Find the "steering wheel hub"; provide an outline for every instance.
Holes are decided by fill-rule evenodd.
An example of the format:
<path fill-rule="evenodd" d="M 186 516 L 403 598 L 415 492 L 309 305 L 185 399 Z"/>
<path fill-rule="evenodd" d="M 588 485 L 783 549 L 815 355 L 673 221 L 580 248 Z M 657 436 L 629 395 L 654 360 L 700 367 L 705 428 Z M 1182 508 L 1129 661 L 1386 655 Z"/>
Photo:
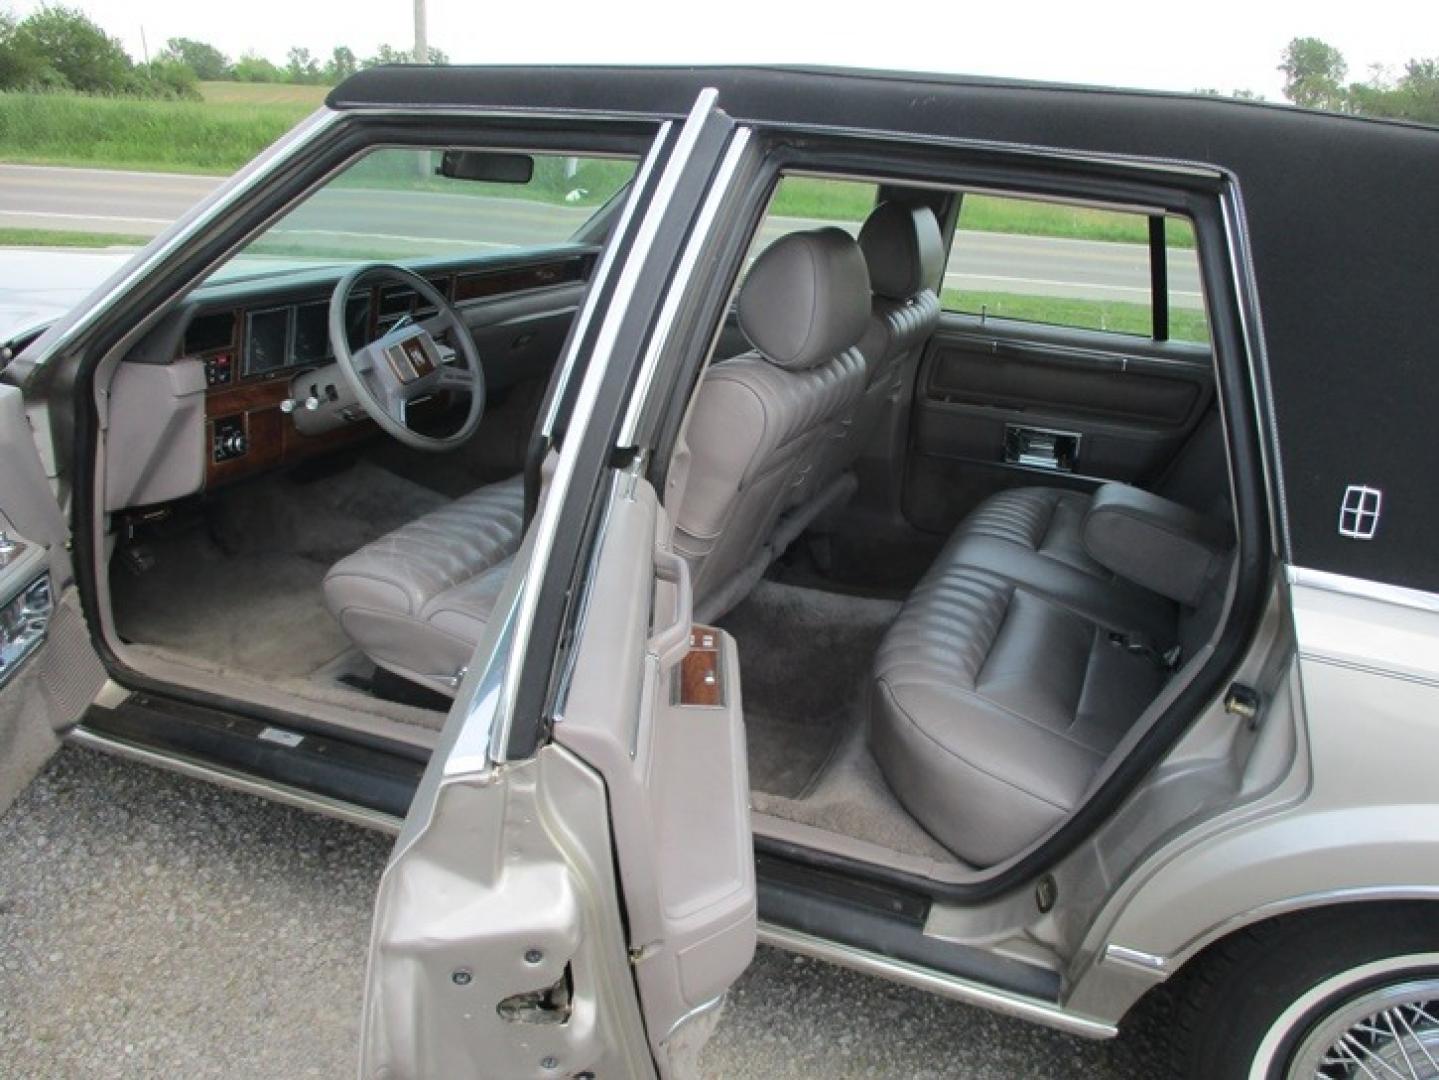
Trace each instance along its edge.
<path fill-rule="evenodd" d="M 473 436 L 482 418 L 485 401 L 484 374 L 473 338 L 458 311 L 432 284 L 416 273 L 394 264 L 372 263 L 353 268 L 337 283 L 329 305 L 329 332 L 337 366 L 365 412 L 396 439 L 414 448 L 438 453 L 454 449 Z M 351 349 L 347 333 L 346 314 L 350 298 L 358 287 L 380 283 L 399 284 L 411 289 L 436 309 L 434 315 L 413 322 L 402 320 L 376 340 L 359 349 Z M 437 436 L 416 430 L 410 419 L 410 405 L 443 392 L 468 396 L 467 416 L 453 434 Z M 447 356 L 437 336 L 448 331 L 456 349 Z"/>

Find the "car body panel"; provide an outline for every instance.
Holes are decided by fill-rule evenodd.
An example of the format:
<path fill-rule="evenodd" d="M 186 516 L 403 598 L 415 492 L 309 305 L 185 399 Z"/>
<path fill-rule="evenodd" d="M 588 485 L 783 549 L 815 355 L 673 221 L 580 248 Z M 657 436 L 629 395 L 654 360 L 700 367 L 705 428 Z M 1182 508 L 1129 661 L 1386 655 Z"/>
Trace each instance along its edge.
<path fill-rule="evenodd" d="M 681 562 L 656 550 L 662 517 L 655 494 L 641 479 L 611 471 L 599 507 L 593 507 L 581 470 L 591 437 L 605 442 L 624 398 L 611 398 L 609 420 L 599 406 L 605 385 L 641 363 L 625 332 L 630 320 L 652 321 L 665 290 L 636 295 L 635 277 L 656 260 L 677 258 L 690 213 L 680 191 L 701 198 L 732 131 L 703 93 L 671 144 L 664 124 L 599 269 L 561 369 L 579 381 L 566 439 L 553 462 L 537 512 L 413 803 L 380 890 L 368 978 L 362 1075 L 445 1075 L 483 1068 L 505 1074 L 689 1074 L 728 986 L 750 961 L 755 942 L 755 892 L 740 700 L 736 691 L 722 711 L 727 725 L 706 716 L 709 741 L 678 737 L 688 729 L 670 709 L 672 669 L 688 650 L 690 598 L 686 576 L 665 571 Z M 607 508 L 595 536 L 597 566 L 579 589 L 576 638 L 555 720 L 557 734 L 534 754 L 514 751 L 525 668 L 549 665 L 537 614 L 548 573 L 567 569 L 558 543 L 568 515 Z M 448 1007 L 457 982 L 479 1002 L 473 1011 Z M 651 629 L 651 611 L 675 613 L 663 629 Z M 628 641 L 646 655 L 615 654 Z M 585 366 L 572 362 L 581 349 L 590 349 Z M 485 1046 L 504 1059 L 484 1062 Z M 628 243 L 627 261 L 612 255 Z"/>
<path fill-rule="evenodd" d="M 0 250 L 0 342 L 13 341 L 36 333 L 71 310 L 132 257 L 133 251 L 64 251 L 6 248 Z"/>
<path fill-rule="evenodd" d="M 69 547 L 69 532 L 54 490 L 36 450 L 21 390 L 0 380 L 0 520 L 0 705 L 0 815 L 56 749 L 59 734 L 73 724 L 103 685 L 106 676 L 81 613 Z"/>
<path fill-rule="evenodd" d="M 1086 948 L 1096 964 L 1081 976 L 1074 999 L 1089 1008 L 1126 1009 L 1124 985 L 1134 994 L 1170 975 L 1218 938 L 1266 918 L 1329 904 L 1439 898 L 1439 881 L 1429 872 L 1439 858 L 1439 806 L 1434 803 L 1432 763 L 1439 749 L 1439 602 L 1430 596 L 1291 568 L 1289 593 L 1298 650 L 1288 676 L 1293 699 L 1265 702 L 1264 726 L 1293 724 L 1299 743 L 1293 769 L 1258 808 L 1237 808 L 1220 827 L 1179 836 L 1134 871 L 1096 922 Z"/>

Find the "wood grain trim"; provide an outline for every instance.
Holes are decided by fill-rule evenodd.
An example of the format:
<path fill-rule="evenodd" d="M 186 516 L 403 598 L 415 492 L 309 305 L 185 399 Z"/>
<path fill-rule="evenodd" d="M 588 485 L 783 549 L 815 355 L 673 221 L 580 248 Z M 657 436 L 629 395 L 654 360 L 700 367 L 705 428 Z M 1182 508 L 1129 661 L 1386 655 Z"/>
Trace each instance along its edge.
<path fill-rule="evenodd" d="M 241 383 L 237 385 L 212 388 L 206 396 L 206 416 L 213 418 L 228 416 L 257 409 L 278 408 L 279 404 L 288 396 L 290 379 L 277 380 Z"/>
<path fill-rule="evenodd" d="M 720 656 L 720 632 L 711 627 L 697 625 L 692 628 L 689 652 L 681 662 L 679 672 L 678 703 L 683 706 L 719 707 L 725 704 L 725 689 Z"/>
<path fill-rule="evenodd" d="M 207 488 L 251 476 L 328 451 L 360 442 L 379 433 L 379 427 L 369 420 L 345 426 L 318 436 L 308 436 L 300 433 L 290 418 L 280 411 L 279 405 L 289 394 L 289 380 L 254 383 L 213 390 L 207 397 L 206 407 L 207 417 L 205 446 Z M 213 457 L 214 421 L 239 416 L 244 425 L 248 448 L 242 457 L 216 462 Z"/>
<path fill-rule="evenodd" d="M 580 255 L 533 266 L 489 271 L 478 271 L 458 275 L 454 284 L 454 302 L 458 303 L 550 286 L 572 283 L 585 280 L 589 255 Z"/>

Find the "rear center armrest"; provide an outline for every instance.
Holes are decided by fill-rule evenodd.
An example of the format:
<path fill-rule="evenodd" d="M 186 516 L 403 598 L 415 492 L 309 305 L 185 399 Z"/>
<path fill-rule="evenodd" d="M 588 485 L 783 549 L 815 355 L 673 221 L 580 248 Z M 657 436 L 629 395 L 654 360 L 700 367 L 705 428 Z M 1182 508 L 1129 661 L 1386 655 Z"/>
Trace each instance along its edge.
<path fill-rule="evenodd" d="M 1145 588 L 1190 607 L 1196 607 L 1224 570 L 1231 543 L 1229 527 L 1179 504 L 1126 484 L 1110 483 L 1098 488 L 1083 524 L 1083 545 L 1090 556 L 1113 572 Z"/>

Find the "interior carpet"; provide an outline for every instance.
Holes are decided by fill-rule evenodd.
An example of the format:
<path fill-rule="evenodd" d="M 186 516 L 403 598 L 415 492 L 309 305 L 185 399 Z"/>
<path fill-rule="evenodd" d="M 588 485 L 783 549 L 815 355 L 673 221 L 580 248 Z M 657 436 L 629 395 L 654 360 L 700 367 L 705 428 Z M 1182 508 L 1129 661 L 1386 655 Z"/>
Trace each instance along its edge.
<path fill-rule="evenodd" d="M 765 580 L 723 620 L 724 628 L 734 636 L 738 645 L 749 754 L 751 788 L 789 798 L 800 798 L 811 788 L 833 756 L 848 727 L 855 701 L 867 691 L 867 675 L 881 637 L 900 607 L 890 600 L 839 595 Z"/>
<path fill-rule="evenodd" d="M 159 646 L 242 670 L 281 675 L 307 675 L 350 648 L 350 643 L 321 601 L 320 584 L 329 564 L 317 560 L 279 553 L 253 553 L 227 557 L 204 538 L 193 534 L 150 545 L 157 562 L 152 570 L 138 578 L 123 569 L 112 576 L 117 628 L 123 639 Z"/>
<path fill-rule="evenodd" d="M 894 798 L 867 746 L 867 707 L 873 660 L 881 639 L 901 607 L 897 600 L 843 594 L 765 580 L 721 622 L 736 639 L 740 660 L 753 810 L 869 843 L 900 854 L 955 864 L 956 858 L 928 834 Z"/>
<path fill-rule="evenodd" d="M 223 491 L 205 500 L 203 522 L 187 530 L 144 541 L 153 568 L 137 576 L 117 558 L 111 578 L 116 624 L 121 637 L 260 675 L 290 676 L 314 673 L 352 647 L 323 602 L 322 581 L 332 563 L 381 535 L 447 502 L 445 497 L 362 460 L 340 472 L 281 474 Z"/>

